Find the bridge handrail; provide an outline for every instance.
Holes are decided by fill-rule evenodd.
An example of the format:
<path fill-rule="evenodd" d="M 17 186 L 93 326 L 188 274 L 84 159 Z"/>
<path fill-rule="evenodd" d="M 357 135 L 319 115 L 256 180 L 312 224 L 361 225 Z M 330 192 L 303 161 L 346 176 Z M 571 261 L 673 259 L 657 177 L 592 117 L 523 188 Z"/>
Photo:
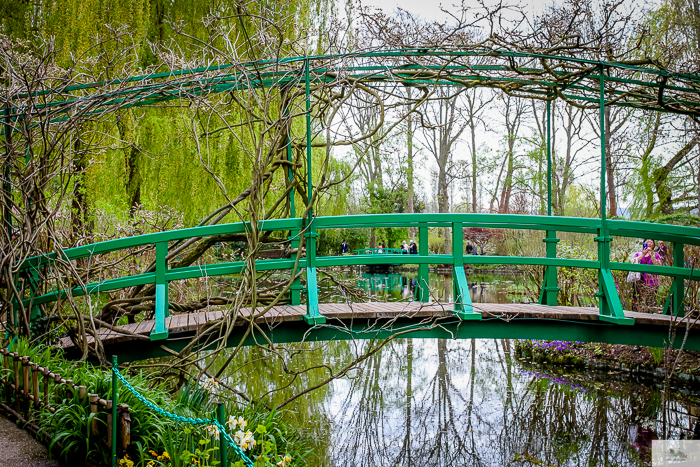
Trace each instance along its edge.
<path fill-rule="evenodd" d="M 456 222 L 462 223 L 463 227 L 496 228 L 562 231 L 576 233 L 596 234 L 600 224 L 600 219 L 551 216 L 520 215 L 516 214 L 448 213 L 420 213 L 416 214 L 385 214 L 318 217 L 312 221 L 314 229 L 377 227 L 420 227 L 423 223 L 430 227 L 450 227 Z M 199 237 L 244 233 L 250 229 L 250 222 L 241 222 L 188 228 L 111 240 L 64 250 L 59 254 L 65 260 L 73 260 L 125 249 Z M 700 246 L 700 228 L 643 222 L 611 220 L 607 223 L 610 235 L 635 238 L 650 237 L 656 239 Z M 298 218 L 259 221 L 258 229 L 265 232 L 291 230 L 303 230 L 305 220 Z M 55 252 L 46 255 L 27 258 L 17 270 L 48 264 L 60 256 Z"/>
<path fill-rule="evenodd" d="M 676 295 L 675 309 L 680 312 L 679 294 L 683 289 L 683 279 L 700 280 L 700 271 L 683 267 L 683 244 L 700 245 L 700 228 L 617 220 L 609 221 L 608 234 L 621 236 L 652 238 L 672 241 L 681 248 L 674 248 L 675 266 L 646 265 L 611 262 L 609 258 L 594 260 L 556 258 L 556 231 L 562 231 L 598 235 L 593 239 L 598 242 L 609 242 L 612 238 L 601 236 L 600 219 L 524 215 L 463 213 L 453 214 L 388 214 L 322 217 L 314 218 L 309 226 L 301 219 L 288 219 L 261 221 L 258 226 L 261 231 L 289 231 L 298 242 L 303 234 L 307 239 L 307 258 L 300 258 L 298 263 L 293 259 L 256 260 L 256 270 L 293 270 L 306 268 L 309 294 L 312 287 L 316 291 L 315 278 L 317 267 L 384 264 L 390 254 L 392 264 L 415 264 L 419 266 L 419 276 L 427 276 L 428 264 L 453 264 L 460 285 L 454 296 L 465 299 L 459 309 L 472 309 L 464 275 L 464 264 L 477 264 L 542 265 L 545 269 L 565 267 L 598 269 L 599 273 L 599 285 L 606 290 L 599 293 L 611 297 L 619 320 L 625 319 L 611 272 L 615 270 L 642 272 L 675 277 L 671 292 Z M 69 260 L 131 248 L 152 245 L 156 246 L 156 271 L 97 282 L 70 290 L 58 290 L 22 300 L 25 306 L 35 306 L 51 302 L 68 295 L 79 296 L 140 285 L 156 284 L 156 308 L 167 316 L 167 284 L 172 281 L 208 276 L 215 276 L 241 273 L 249 264 L 245 261 L 239 261 L 168 269 L 166 259 L 168 242 L 191 238 L 247 232 L 251 223 L 237 223 L 184 229 L 113 240 L 61 251 L 61 258 Z M 375 253 L 344 256 L 316 256 L 314 232 L 325 229 L 368 227 L 416 227 L 420 230 L 419 255 L 403 255 L 401 249 L 388 249 L 379 255 L 378 248 L 360 250 Z M 547 231 L 547 257 L 464 256 L 463 231 L 466 227 L 525 229 Z M 463 254 L 430 255 L 427 247 L 429 227 L 451 227 L 455 252 L 460 250 Z M 36 269 L 52 262 L 59 254 L 53 253 L 45 256 L 30 258 L 17 269 Z M 542 289 L 541 302 L 547 292 L 550 301 L 555 302 L 558 290 L 556 275 L 549 275 Z M 295 290 L 302 289 L 298 283 Z"/>

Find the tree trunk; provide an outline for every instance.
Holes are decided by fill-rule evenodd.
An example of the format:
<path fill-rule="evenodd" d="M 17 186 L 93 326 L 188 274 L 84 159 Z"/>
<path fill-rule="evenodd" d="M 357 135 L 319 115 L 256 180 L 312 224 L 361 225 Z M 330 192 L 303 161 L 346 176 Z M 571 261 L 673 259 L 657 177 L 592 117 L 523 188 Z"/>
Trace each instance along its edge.
<path fill-rule="evenodd" d="M 694 138 L 684 146 L 666 165 L 655 170 L 653 175 L 654 179 L 654 183 L 659 201 L 660 210 L 663 215 L 673 214 L 673 198 L 672 189 L 667 182 L 670 173 L 682 159 L 686 157 L 697 144 L 697 139 Z"/>
<path fill-rule="evenodd" d="M 71 216 L 71 224 L 72 228 L 71 235 L 71 241 L 75 247 L 80 235 L 89 231 L 86 227 L 88 214 L 87 200 L 87 196 L 85 184 L 85 172 L 87 168 L 86 154 L 81 154 L 80 145 L 80 141 L 78 138 L 74 144 L 73 173 L 73 181 L 74 179 Z"/>
<path fill-rule="evenodd" d="M 126 181 L 125 188 L 129 204 L 130 216 L 133 218 L 135 211 L 141 203 L 141 188 L 142 178 L 140 172 L 140 151 L 138 147 L 132 125 L 127 114 L 117 118 L 117 127 L 119 131 L 119 135 L 122 142 L 128 146 L 125 151 L 125 161 Z"/>
<path fill-rule="evenodd" d="M 438 212 L 443 213 L 449 213 L 449 192 L 447 180 L 446 163 L 440 165 L 438 175 Z M 448 232 L 448 228 L 444 228 L 443 231 L 445 242 L 445 254 L 451 254 L 451 236 Z M 447 156 L 445 156 L 446 160 Z"/>

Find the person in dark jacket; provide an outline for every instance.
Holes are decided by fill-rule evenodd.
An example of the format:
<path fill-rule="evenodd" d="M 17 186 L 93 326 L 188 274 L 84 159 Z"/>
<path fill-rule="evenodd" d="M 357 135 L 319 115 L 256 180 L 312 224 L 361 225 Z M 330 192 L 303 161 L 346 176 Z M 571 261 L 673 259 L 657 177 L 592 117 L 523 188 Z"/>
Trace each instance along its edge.
<path fill-rule="evenodd" d="M 469 256 L 470 255 L 474 254 L 475 250 L 474 246 L 468 241 L 466 248 L 466 252 Z"/>
<path fill-rule="evenodd" d="M 343 241 L 340 246 L 340 252 L 341 254 L 345 254 L 349 253 L 349 246 L 345 239 Z"/>
<path fill-rule="evenodd" d="M 417 245 L 412 239 L 409 246 L 410 255 L 411 254 L 418 254 L 418 250 Z"/>

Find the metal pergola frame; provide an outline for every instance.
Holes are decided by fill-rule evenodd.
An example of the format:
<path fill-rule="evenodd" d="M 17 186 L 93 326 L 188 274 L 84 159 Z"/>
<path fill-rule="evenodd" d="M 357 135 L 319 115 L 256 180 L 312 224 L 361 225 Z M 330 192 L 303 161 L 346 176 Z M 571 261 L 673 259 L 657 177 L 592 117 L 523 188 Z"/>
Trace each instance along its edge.
<path fill-rule="evenodd" d="M 419 278 L 427 279 L 429 263 L 452 263 L 455 270 L 455 311 L 461 319 L 480 319 L 473 310 L 465 278 L 461 231 L 466 226 L 545 230 L 546 258 L 526 258 L 484 257 L 483 263 L 540 264 L 546 267 L 539 303 L 557 305 L 557 267 L 590 267 L 598 269 L 600 321 L 633 325 L 633 320 L 625 317 L 612 274 L 612 269 L 647 272 L 674 276 L 673 284 L 665 308 L 667 313 L 683 316 L 684 279 L 699 280 L 697 272 L 683 268 L 683 244 L 700 245 L 700 229 L 687 227 L 607 220 L 604 108 L 610 105 L 673 113 L 695 117 L 700 116 L 700 76 L 668 71 L 648 61 L 614 62 L 492 49 L 474 50 L 414 48 L 345 54 L 295 57 L 164 72 L 107 81 L 56 86 L 45 91 L 17 93 L 4 109 L 5 125 L 2 133 L 9 139 L 13 125 L 32 115 L 50 122 L 62 122 L 75 113 L 91 114 L 105 111 L 152 105 L 193 96 L 262 87 L 295 87 L 305 100 L 307 201 L 313 200 L 311 111 L 313 92 L 326 86 L 358 81 L 371 85 L 390 83 L 421 87 L 442 85 L 498 88 L 511 95 L 546 100 L 547 216 L 427 214 L 382 215 L 316 219 L 310 206 L 304 219 L 295 218 L 294 189 L 289 193 L 292 219 L 269 221 L 260 230 L 288 230 L 297 248 L 303 233 L 308 257 L 298 263 L 307 270 L 307 323 L 314 324 L 326 321 L 318 312 L 316 266 L 371 264 L 346 257 L 328 260 L 316 258 L 317 229 L 360 226 L 419 227 L 421 255 L 402 262 L 419 265 Z M 551 101 L 562 98 L 573 105 L 599 111 L 601 130 L 600 219 L 577 219 L 552 216 Z M 94 293 L 144 283 L 156 283 L 156 329 L 151 339 L 168 338 L 163 322 L 168 313 L 167 282 L 199 274 L 189 268 L 169 271 L 165 259 L 168 241 L 245 230 L 244 223 L 181 230 L 112 241 L 63 251 L 63 259 L 69 260 L 144 244 L 156 245 L 156 272 L 91 284 L 84 289 L 58 291 L 22 301 L 27 306 L 50 302 L 68 294 Z M 632 237 L 651 235 L 674 242 L 674 267 L 610 263 L 611 234 Z M 594 233 L 598 248 L 598 261 L 577 261 L 556 258 L 557 231 Z M 456 252 L 451 255 L 428 255 L 427 238 L 428 226 L 452 226 Z M 27 260 L 19 270 L 34 271 L 58 257 L 52 254 Z M 228 274 L 241 271 L 246 265 L 229 263 L 208 268 L 207 275 Z M 296 267 L 287 260 L 260 262 L 264 269 L 289 269 L 296 275 Z M 290 287 L 292 304 L 299 304 L 301 287 L 298 278 Z M 421 284 L 421 300 L 428 300 L 427 284 Z M 11 196 L 9 179 L 5 179 L 5 196 Z M 9 211 L 5 213 L 6 225 L 11 228 Z M 288 107 L 280 110 L 288 118 Z M 286 154 L 291 161 L 290 143 Z"/>

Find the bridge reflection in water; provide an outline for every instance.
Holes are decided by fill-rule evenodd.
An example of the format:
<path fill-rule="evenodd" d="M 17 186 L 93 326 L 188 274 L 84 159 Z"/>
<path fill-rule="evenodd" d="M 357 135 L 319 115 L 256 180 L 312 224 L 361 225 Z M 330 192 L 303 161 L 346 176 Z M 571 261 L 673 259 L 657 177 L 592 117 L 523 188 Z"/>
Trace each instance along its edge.
<path fill-rule="evenodd" d="M 625 374 L 608 375 L 609 371 L 577 370 L 573 367 L 549 368 L 518 359 L 512 345 L 499 340 L 444 340 L 400 339 L 392 342 L 362 363 L 360 370 L 349 379 L 338 380 L 288 407 L 292 423 L 306 432 L 307 438 L 315 440 L 319 466 L 353 465 L 392 466 L 505 466 L 524 453 L 546 465 L 568 466 L 597 465 L 637 466 L 648 460 L 651 439 L 693 439 L 700 435 L 698 392 L 672 390 L 663 415 L 660 383 Z M 235 373 L 235 382 L 248 394 L 261 395 L 271 387 L 290 387 L 269 397 L 272 406 L 316 380 L 293 381 L 277 364 L 247 374 Z M 323 362 L 338 368 L 367 348 L 362 343 L 340 342 L 309 345 L 306 363 Z M 232 371 L 255 357 L 257 351 L 251 347 L 229 364 Z M 216 361 L 220 365 L 228 359 L 228 353 L 223 353 Z"/>

